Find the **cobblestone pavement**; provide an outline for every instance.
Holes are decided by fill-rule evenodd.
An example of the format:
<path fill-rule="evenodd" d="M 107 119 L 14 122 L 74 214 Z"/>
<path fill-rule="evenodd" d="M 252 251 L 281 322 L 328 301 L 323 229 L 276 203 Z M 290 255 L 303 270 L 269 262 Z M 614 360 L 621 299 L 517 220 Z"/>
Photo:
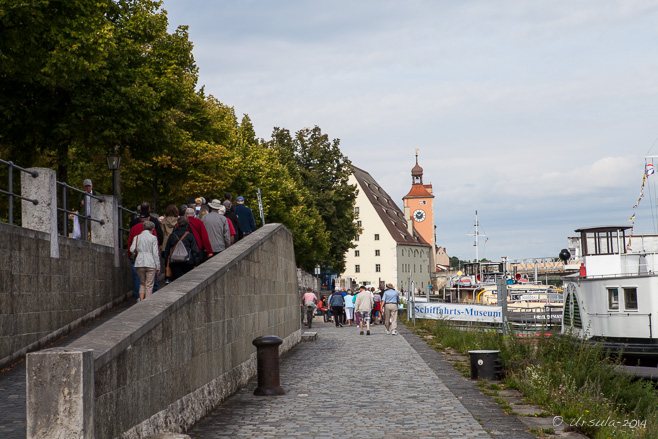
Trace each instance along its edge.
<path fill-rule="evenodd" d="M 23 360 L 0 372 L 0 439 L 24 439 L 26 435 L 26 388 L 25 361 Z M 134 304 L 134 300 L 129 300 L 107 312 L 98 318 L 90 322 L 85 326 L 54 342 L 49 347 L 59 347 L 66 346 L 112 317 L 117 315 Z"/>
<path fill-rule="evenodd" d="M 257 397 L 252 394 L 257 384 L 255 380 L 227 401 L 188 433 L 192 438 L 249 437 L 267 438 L 274 437 L 346 438 L 353 437 L 386 438 L 487 438 L 491 437 L 435 371 L 430 367 L 403 336 L 386 335 L 383 325 L 374 325 L 371 336 L 361 335 L 355 327 L 337 328 L 331 324 L 318 322 L 316 317 L 312 331 L 318 331 L 318 340 L 300 344 L 280 362 L 281 384 L 288 394 L 274 397 Z M 408 332 L 403 326 L 400 331 Z"/>

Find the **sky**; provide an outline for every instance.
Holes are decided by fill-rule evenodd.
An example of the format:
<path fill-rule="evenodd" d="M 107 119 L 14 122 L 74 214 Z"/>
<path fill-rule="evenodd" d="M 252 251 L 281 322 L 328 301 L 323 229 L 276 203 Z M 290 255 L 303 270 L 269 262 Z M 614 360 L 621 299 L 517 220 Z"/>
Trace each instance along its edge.
<path fill-rule="evenodd" d="M 270 140 L 273 127 L 287 128 L 292 132 L 317 125 L 332 138 L 339 138 L 342 152 L 357 166 L 369 172 L 399 205 L 410 188 L 417 147 L 424 181 L 433 185 L 437 244 L 462 260 L 474 260 L 474 218 L 477 209 L 481 234 L 478 256 L 494 260 L 557 256 L 576 228 L 599 225 L 634 225 L 634 233 L 658 234 L 655 175 L 648 178 L 642 201 L 636 209 L 647 155 L 658 155 L 658 0 L 537 0 L 333 1 L 263 0 L 164 0 L 171 30 L 187 24 L 202 87 L 240 115 L 249 114 L 259 137 Z M 627 221 L 635 213 L 635 223 Z"/>

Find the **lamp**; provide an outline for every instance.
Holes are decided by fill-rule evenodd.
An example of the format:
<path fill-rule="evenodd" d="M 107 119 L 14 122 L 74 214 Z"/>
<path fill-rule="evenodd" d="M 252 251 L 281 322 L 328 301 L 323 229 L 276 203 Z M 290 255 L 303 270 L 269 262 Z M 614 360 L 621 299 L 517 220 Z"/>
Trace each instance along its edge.
<path fill-rule="evenodd" d="M 108 169 L 112 171 L 117 171 L 120 167 L 121 157 L 113 153 L 111 153 L 106 156 Z"/>
<path fill-rule="evenodd" d="M 120 172 L 121 156 L 116 154 L 119 150 L 119 146 L 117 145 L 114 152 L 109 153 L 106 157 L 108 169 L 112 171 L 113 189 L 113 193 L 116 199 L 117 206 L 121 206 L 122 202 L 120 182 Z"/>

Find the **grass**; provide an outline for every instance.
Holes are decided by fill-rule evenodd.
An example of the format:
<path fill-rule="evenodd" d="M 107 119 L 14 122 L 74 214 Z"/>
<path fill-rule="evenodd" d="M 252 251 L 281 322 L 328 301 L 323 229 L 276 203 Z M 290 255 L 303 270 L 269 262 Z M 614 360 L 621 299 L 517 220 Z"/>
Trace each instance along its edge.
<path fill-rule="evenodd" d="M 544 337 L 533 339 L 509 336 L 476 328 L 465 330 L 454 327 L 447 321 L 419 320 L 417 326 L 425 335 L 432 334 L 435 340 L 426 340 L 438 349 L 451 348 L 466 356 L 469 350 L 484 349 L 499 350 L 506 374 L 503 382 L 505 388 L 519 390 L 527 400 L 541 407 L 552 414 L 562 416 L 569 429 L 583 433 L 595 438 L 658 438 L 658 391 L 653 383 L 636 379 L 628 375 L 619 373 L 614 369 L 619 363 L 599 347 L 564 336 Z M 501 388 L 499 384 L 492 383 L 478 384 L 485 393 L 495 396 Z M 454 362 L 455 368 L 465 376 L 470 378 L 470 368 L 467 362 Z M 504 411 L 511 411 L 511 407 L 501 399 L 500 403 Z M 549 431 L 540 434 L 554 434 Z"/>

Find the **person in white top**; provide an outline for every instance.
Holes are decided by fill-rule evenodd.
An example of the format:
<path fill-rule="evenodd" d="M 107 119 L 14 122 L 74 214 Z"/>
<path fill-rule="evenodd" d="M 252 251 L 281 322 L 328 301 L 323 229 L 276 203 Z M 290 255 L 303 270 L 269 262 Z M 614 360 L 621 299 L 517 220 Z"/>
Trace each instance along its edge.
<path fill-rule="evenodd" d="M 345 310 L 348 326 L 351 326 L 351 324 L 354 319 L 354 297 L 352 290 L 348 288 L 345 298 Z"/>
<path fill-rule="evenodd" d="M 150 221 L 146 221 L 143 225 L 144 229 L 133 241 L 130 250 L 131 253 L 136 254 L 135 263 L 135 267 L 140 282 L 139 293 L 139 300 L 141 301 L 152 294 L 155 278 L 158 274 L 160 270 L 160 258 L 157 237 L 153 235 L 154 223 Z"/>

